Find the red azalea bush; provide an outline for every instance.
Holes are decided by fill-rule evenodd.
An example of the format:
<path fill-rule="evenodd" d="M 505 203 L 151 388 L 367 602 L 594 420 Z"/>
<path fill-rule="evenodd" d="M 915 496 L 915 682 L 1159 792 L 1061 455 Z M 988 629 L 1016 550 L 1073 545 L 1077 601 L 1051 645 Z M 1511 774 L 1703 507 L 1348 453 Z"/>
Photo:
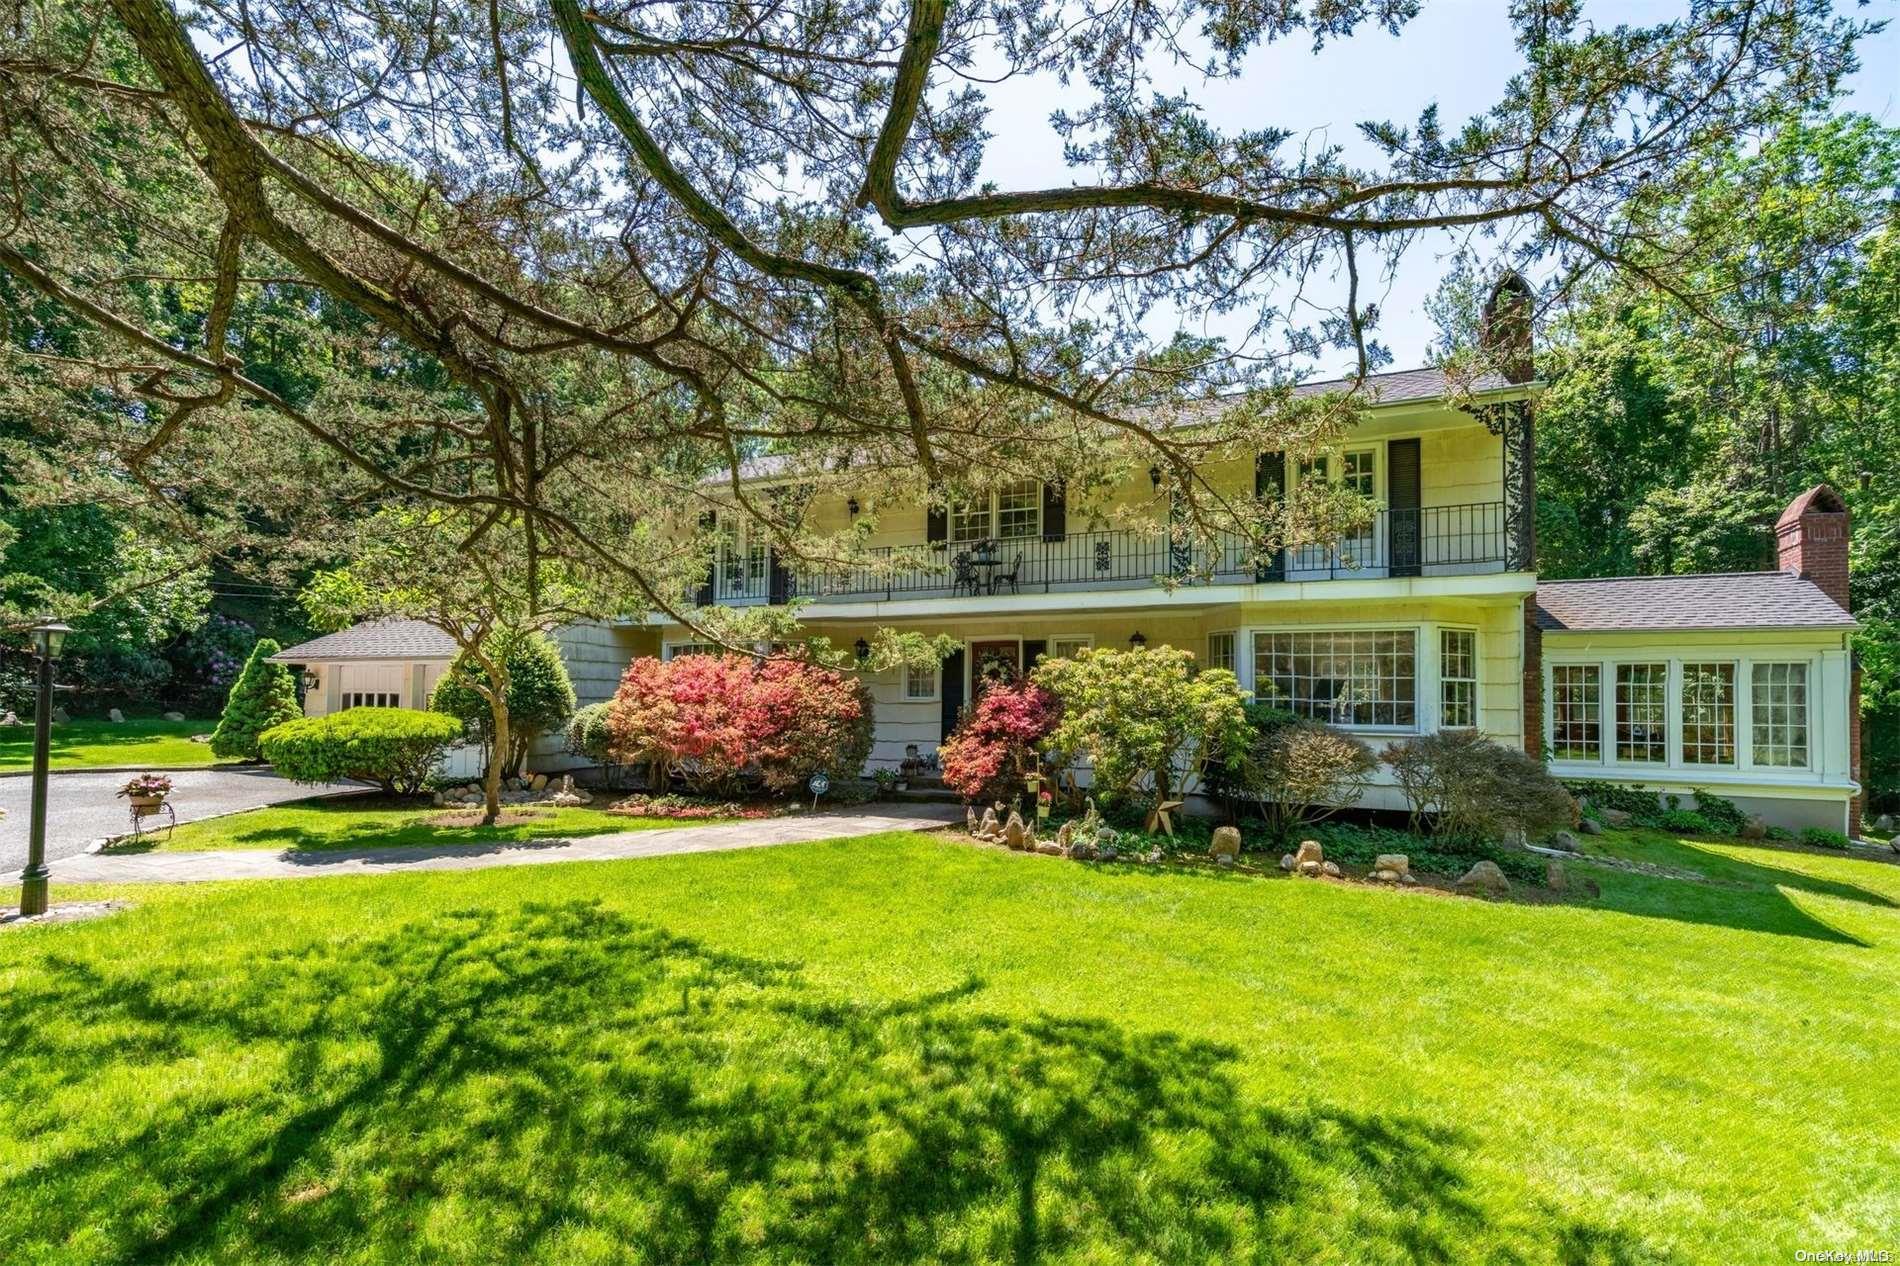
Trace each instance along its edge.
<path fill-rule="evenodd" d="M 1056 695 L 1030 681 L 988 686 L 975 706 L 939 748 L 943 782 L 969 801 L 1012 798 L 1023 774 L 1038 768 L 1035 745 L 1054 730 L 1061 712 Z"/>
<path fill-rule="evenodd" d="M 671 776 L 700 794 L 732 794 L 753 776 L 777 793 L 795 788 L 816 771 L 841 779 L 856 777 L 870 751 L 873 711 L 869 690 L 860 680 L 806 661 L 774 659 L 762 664 L 745 655 L 686 655 L 668 662 L 638 658 L 627 670 L 609 713 L 610 751 L 617 760 L 647 767 L 649 788 L 659 790 Z"/>

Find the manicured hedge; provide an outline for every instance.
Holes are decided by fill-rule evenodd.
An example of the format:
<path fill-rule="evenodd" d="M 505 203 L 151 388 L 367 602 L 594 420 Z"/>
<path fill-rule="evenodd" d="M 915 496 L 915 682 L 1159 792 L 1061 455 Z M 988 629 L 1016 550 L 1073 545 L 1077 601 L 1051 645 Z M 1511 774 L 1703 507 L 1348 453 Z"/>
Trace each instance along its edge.
<path fill-rule="evenodd" d="M 269 729 L 258 742 L 263 756 L 279 774 L 298 783 L 318 784 L 350 779 L 376 783 L 388 793 L 415 794 L 431 774 L 445 753 L 463 737 L 463 726 L 451 716 L 407 709 L 359 707 L 320 717 L 295 720 Z"/>

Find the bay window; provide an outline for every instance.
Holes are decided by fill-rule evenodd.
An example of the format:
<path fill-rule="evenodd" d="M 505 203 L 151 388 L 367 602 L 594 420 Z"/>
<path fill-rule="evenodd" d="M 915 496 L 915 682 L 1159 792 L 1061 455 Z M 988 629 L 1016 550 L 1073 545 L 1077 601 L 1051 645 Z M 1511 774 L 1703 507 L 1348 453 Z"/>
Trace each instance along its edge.
<path fill-rule="evenodd" d="M 1414 629 L 1365 630 L 1261 632 L 1254 635 L 1255 689 L 1261 700 L 1306 717 L 1342 726 L 1408 728 L 1417 725 L 1416 676 L 1417 635 Z"/>

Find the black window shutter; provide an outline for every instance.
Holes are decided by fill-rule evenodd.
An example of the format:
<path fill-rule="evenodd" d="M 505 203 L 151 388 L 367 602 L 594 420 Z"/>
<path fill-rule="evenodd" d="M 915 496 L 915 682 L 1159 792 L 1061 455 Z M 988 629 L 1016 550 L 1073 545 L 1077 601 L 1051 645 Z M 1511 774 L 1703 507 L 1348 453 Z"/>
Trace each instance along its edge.
<path fill-rule="evenodd" d="M 695 591 L 694 602 L 695 606 L 710 606 L 714 598 L 714 584 L 718 559 L 718 549 L 715 543 L 712 557 L 707 566 L 703 580 Z M 716 512 L 706 511 L 700 517 L 700 526 L 703 531 L 710 533 L 716 528 L 717 519 Z"/>
<path fill-rule="evenodd" d="M 1255 495 L 1257 500 L 1279 502 L 1285 497 L 1286 461 L 1284 450 L 1259 453 L 1256 458 Z M 1256 581 L 1277 581 L 1286 579 L 1286 554 L 1282 548 L 1256 566 Z"/>
<path fill-rule="evenodd" d="M 1391 440 L 1387 446 L 1388 536 L 1387 546 L 1390 576 L 1420 576 L 1422 559 L 1421 462 L 1420 439 Z"/>
<path fill-rule="evenodd" d="M 933 487 L 930 491 L 934 501 L 928 506 L 926 528 L 927 542 L 933 544 L 946 542 L 948 533 L 948 520 L 947 507 L 935 503 L 934 499 L 938 490 Z"/>
<path fill-rule="evenodd" d="M 1066 539 L 1066 486 L 1060 482 L 1043 483 L 1042 496 L 1042 539 L 1046 542 L 1060 542 Z"/>
<path fill-rule="evenodd" d="M 940 737 L 947 738 L 956 726 L 964 701 L 965 650 L 960 647 L 942 661 L 940 698 L 941 702 L 940 719 Z"/>
<path fill-rule="evenodd" d="M 1048 643 L 1046 639 L 1024 640 L 1023 650 L 1024 671 L 1025 675 L 1033 668 L 1039 658 L 1048 652 Z"/>

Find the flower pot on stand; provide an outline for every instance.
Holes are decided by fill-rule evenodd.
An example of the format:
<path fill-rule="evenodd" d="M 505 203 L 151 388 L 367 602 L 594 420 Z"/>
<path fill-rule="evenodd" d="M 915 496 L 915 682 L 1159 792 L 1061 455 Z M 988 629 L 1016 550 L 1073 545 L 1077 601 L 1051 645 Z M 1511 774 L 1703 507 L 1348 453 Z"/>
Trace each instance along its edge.
<path fill-rule="evenodd" d="M 166 797 L 159 795 L 134 795 L 127 798 L 135 815 L 143 817 L 151 815 L 164 805 Z"/>

